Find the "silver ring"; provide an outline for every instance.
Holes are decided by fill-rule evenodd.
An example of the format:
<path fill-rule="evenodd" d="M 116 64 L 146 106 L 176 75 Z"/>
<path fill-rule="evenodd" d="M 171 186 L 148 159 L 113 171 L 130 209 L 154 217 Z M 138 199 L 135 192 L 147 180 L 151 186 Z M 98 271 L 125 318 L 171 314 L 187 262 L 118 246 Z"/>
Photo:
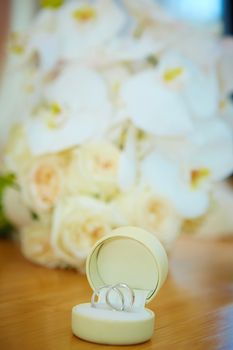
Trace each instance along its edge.
<path fill-rule="evenodd" d="M 135 294 L 133 290 L 125 283 L 118 283 L 115 285 L 106 285 L 99 288 L 95 290 L 94 291 L 91 298 L 91 303 L 92 307 L 97 308 L 103 308 L 107 305 L 112 309 L 118 311 L 124 311 L 126 308 L 125 301 L 125 297 L 120 288 L 125 288 L 130 294 L 131 299 L 130 302 L 129 308 L 130 310 L 133 306 L 135 301 Z M 118 295 L 121 303 L 121 307 L 115 307 L 117 306 L 113 304 L 110 299 L 110 295 L 112 291 L 116 292 Z M 99 301 L 100 291 L 104 289 L 108 289 L 107 290 L 105 297 L 105 304 L 103 303 L 99 303 Z M 95 299 L 97 296 L 99 300 L 95 301 Z"/>
<path fill-rule="evenodd" d="M 115 286 L 111 286 L 108 290 L 106 294 L 106 304 L 112 308 L 114 310 L 119 311 L 123 311 L 125 307 L 124 300 L 124 296 L 122 292 L 117 288 Z M 121 306 L 119 308 L 112 304 L 112 303 L 109 298 L 110 294 L 113 291 L 117 292 L 120 298 L 121 302 Z"/>
<path fill-rule="evenodd" d="M 95 298 L 96 297 L 98 297 L 99 300 L 100 291 L 107 288 L 111 288 L 111 286 L 109 285 L 105 285 L 107 286 L 103 286 L 95 290 L 94 291 L 91 298 L 91 303 L 92 307 L 96 308 L 104 306 L 104 304 L 99 304 L 98 301 L 96 303 Z"/>
<path fill-rule="evenodd" d="M 131 309 L 133 307 L 135 300 L 135 294 L 133 290 L 125 283 L 119 283 L 115 285 L 114 284 L 114 288 L 118 288 L 117 289 L 121 287 L 122 288 L 124 288 L 128 290 L 131 296 L 131 299 L 129 307 Z"/>

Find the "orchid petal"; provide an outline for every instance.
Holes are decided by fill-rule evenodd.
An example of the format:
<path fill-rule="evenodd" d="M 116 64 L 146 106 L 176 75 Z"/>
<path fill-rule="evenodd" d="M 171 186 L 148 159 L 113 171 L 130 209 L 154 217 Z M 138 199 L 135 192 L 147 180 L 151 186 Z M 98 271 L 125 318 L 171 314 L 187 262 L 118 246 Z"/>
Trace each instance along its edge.
<path fill-rule="evenodd" d="M 149 184 L 155 193 L 165 197 L 166 198 L 171 201 L 182 216 L 188 218 L 194 217 L 198 217 L 206 211 L 208 207 L 208 195 L 205 191 L 193 190 L 182 178 L 177 165 L 168 159 L 154 152 L 145 158 L 141 165 L 142 177 L 145 184 Z"/>
<path fill-rule="evenodd" d="M 176 53 L 169 53 L 162 56 L 158 69 L 161 77 L 166 83 L 167 87 L 175 91 L 179 92 L 191 113 L 192 113 L 194 117 L 203 118 L 211 118 L 217 110 L 218 106 L 219 92 L 216 72 L 212 66 L 205 70 L 201 67 L 193 63 L 192 61 L 181 55 Z M 169 73 L 172 78 L 166 81 L 166 77 Z M 177 76 L 173 74 L 177 71 L 178 72 Z"/>
<path fill-rule="evenodd" d="M 30 146 L 34 154 L 40 154 L 58 151 L 71 147 L 103 134 L 110 125 L 112 114 L 112 109 L 107 94 L 106 85 L 103 79 L 94 71 L 77 66 L 70 66 L 62 71 L 61 75 L 46 87 L 44 92 L 46 101 L 52 110 L 43 111 L 37 115 L 29 117 L 26 126 Z M 56 126 L 56 121 L 61 119 L 62 122 Z"/>
<path fill-rule="evenodd" d="M 83 1 L 70 1 L 58 10 L 58 24 L 59 28 L 58 33 L 61 39 L 62 46 L 63 58 L 73 59 L 76 58 L 83 58 L 88 57 L 93 48 L 96 48 L 104 44 L 113 37 L 117 35 L 125 25 L 127 16 L 118 5 L 111 1 L 105 0 L 101 0 L 90 5 Z M 75 16 L 81 11 L 86 9 L 91 9 L 93 16 L 83 21 L 80 16 Z"/>
<path fill-rule="evenodd" d="M 211 118 L 216 112 L 218 108 L 219 93 L 216 72 L 210 71 L 204 75 L 199 72 L 197 72 L 190 82 L 186 87 L 184 93 L 184 97 L 189 105 L 195 117 L 202 118 Z"/>
<path fill-rule="evenodd" d="M 82 113 L 84 114 L 80 115 L 70 115 L 64 125 L 60 127 L 56 128 L 51 128 L 45 123 L 43 119 L 37 118 L 31 118 L 31 120 L 28 120 L 25 126 L 28 138 L 29 144 L 31 150 L 34 155 L 39 155 L 61 151 L 68 148 L 81 144 L 86 141 L 90 141 L 94 136 L 97 137 L 102 134 L 106 131 L 106 125 L 108 125 L 108 120 L 103 118 L 102 115 Z"/>
<path fill-rule="evenodd" d="M 181 135 L 189 132 L 192 128 L 192 123 L 188 112 L 180 95 L 176 92 L 168 89 L 160 83 L 156 81 L 156 74 L 152 71 L 146 71 L 148 72 L 140 73 L 131 78 L 123 85 L 121 93 L 122 98 L 125 102 L 126 110 L 125 112 L 136 125 L 143 130 L 156 135 Z"/>
<path fill-rule="evenodd" d="M 192 151 L 189 152 L 189 161 L 192 167 L 197 169 L 200 168 L 206 168 L 210 170 L 212 180 L 221 180 L 228 176 L 232 173 L 233 169 L 233 137 L 232 132 L 225 122 L 217 119 L 212 119 L 214 120 L 207 121 L 197 125 L 194 133 L 190 137 L 190 141 L 192 145 Z"/>

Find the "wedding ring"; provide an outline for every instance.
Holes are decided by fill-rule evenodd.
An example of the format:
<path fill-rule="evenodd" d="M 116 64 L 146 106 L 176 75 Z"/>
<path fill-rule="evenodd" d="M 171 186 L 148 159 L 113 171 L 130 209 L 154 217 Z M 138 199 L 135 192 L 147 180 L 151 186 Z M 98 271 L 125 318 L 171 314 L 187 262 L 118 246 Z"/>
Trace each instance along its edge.
<path fill-rule="evenodd" d="M 113 310 L 118 311 L 123 311 L 125 307 L 124 299 L 124 295 L 123 294 L 119 289 L 114 286 L 111 286 L 108 290 L 106 294 L 106 304 L 112 308 Z M 121 305 L 119 307 L 112 303 L 110 299 L 110 293 L 113 291 L 115 291 L 118 295 L 121 302 Z"/>
<path fill-rule="evenodd" d="M 130 302 L 129 307 L 130 310 L 133 306 L 135 301 L 135 294 L 133 290 L 125 283 L 119 283 L 115 285 L 114 284 L 114 288 L 120 289 L 118 288 L 124 288 L 128 290 L 126 291 L 128 291 L 130 295 L 130 300 L 131 298 Z"/>
<path fill-rule="evenodd" d="M 127 309 L 131 309 L 133 307 L 135 300 L 135 294 L 133 290 L 125 283 L 118 283 L 114 285 L 106 285 L 99 288 L 94 291 L 91 298 L 91 303 L 92 307 L 97 308 L 103 308 L 107 306 L 105 305 L 109 306 L 112 309 L 118 311 L 123 311 Z M 120 301 L 120 305 L 116 305 L 111 299 L 110 296 L 112 292 L 116 292 L 118 296 Z M 126 305 L 125 301 L 125 296 L 121 290 L 120 291 L 121 288 L 125 289 L 128 291 L 130 300 L 129 305 Z M 105 303 L 99 303 L 100 292 L 104 289 L 107 289 L 105 296 Z M 95 300 L 96 298 L 97 296 L 97 301 Z"/>
<path fill-rule="evenodd" d="M 103 305 L 105 304 L 101 304 L 99 302 L 98 304 L 98 299 L 97 302 L 95 300 L 96 296 L 99 300 L 99 298 L 101 290 L 108 288 L 112 288 L 111 287 L 110 285 L 107 285 L 103 286 L 95 290 L 94 291 L 91 298 L 91 303 L 92 307 L 96 308 L 101 307 L 105 306 Z"/>

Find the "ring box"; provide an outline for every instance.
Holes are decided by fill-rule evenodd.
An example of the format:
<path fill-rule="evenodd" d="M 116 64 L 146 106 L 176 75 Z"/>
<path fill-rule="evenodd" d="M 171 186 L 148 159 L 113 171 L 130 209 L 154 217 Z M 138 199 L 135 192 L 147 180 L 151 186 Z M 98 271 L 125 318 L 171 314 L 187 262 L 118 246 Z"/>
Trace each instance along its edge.
<path fill-rule="evenodd" d="M 75 335 L 84 340 L 96 343 L 114 345 L 126 345 L 142 343 L 150 339 L 153 336 L 155 315 L 150 309 L 145 308 L 145 304 L 152 300 L 162 286 L 166 279 L 168 270 L 168 261 L 166 253 L 162 245 L 156 237 L 150 233 L 140 228 L 131 226 L 118 228 L 113 230 L 110 235 L 104 237 L 95 244 L 87 259 L 86 266 L 87 277 L 90 285 L 93 291 L 106 285 L 115 285 L 121 283 L 127 284 L 133 291 L 135 295 L 135 302 L 132 310 L 122 311 L 117 311 L 107 307 L 93 307 L 90 303 L 80 304 L 73 307 L 72 312 L 72 330 Z"/>

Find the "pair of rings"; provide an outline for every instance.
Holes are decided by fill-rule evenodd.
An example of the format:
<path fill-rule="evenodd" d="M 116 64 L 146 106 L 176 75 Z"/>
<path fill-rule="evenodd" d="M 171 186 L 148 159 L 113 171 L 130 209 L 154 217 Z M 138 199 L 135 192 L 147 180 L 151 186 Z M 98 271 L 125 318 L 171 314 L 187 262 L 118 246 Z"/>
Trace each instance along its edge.
<path fill-rule="evenodd" d="M 132 309 L 133 306 L 135 301 L 135 294 L 134 292 L 127 284 L 123 283 L 117 283 L 119 284 L 111 285 L 106 285 L 101 287 L 94 291 L 92 295 L 91 302 L 92 307 L 96 308 L 100 308 L 107 305 L 109 307 L 113 310 L 118 311 L 123 311 Z M 105 290 L 103 289 L 107 289 L 105 295 L 105 304 L 99 303 L 99 299 L 101 291 Z M 114 304 L 111 298 L 112 293 L 116 293 L 120 302 L 121 303 Z M 130 296 L 129 297 L 126 304 L 126 295 Z M 121 289 L 125 290 L 126 293 L 123 293 Z M 97 300 L 96 302 L 96 298 L 97 296 Z"/>

